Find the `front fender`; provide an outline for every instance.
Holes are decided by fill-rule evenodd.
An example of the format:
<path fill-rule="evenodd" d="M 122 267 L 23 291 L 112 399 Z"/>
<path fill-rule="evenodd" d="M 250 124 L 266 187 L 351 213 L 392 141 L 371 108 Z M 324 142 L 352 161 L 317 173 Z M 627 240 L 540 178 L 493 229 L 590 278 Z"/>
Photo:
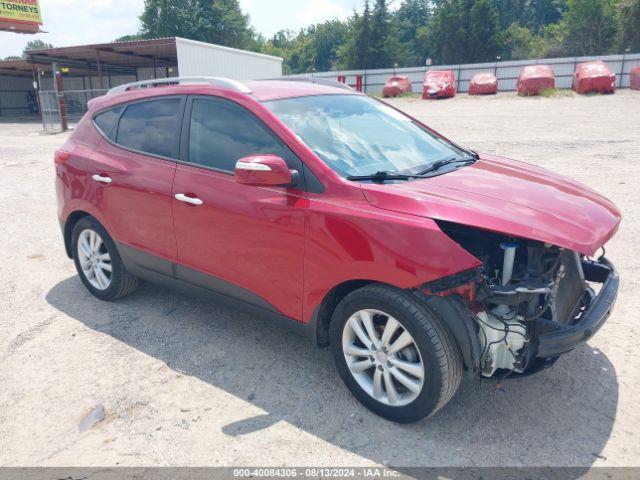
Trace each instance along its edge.
<path fill-rule="evenodd" d="M 356 206 L 323 202 L 309 205 L 306 222 L 306 243 L 304 265 L 304 279 L 303 314 L 305 323 L 310 321 L 315 309 L 333 288 L 345 282 L 356 280 L 367 280 L 386 284 L 402 289 L 415 289 L 428 282 L 480 266 L 481 262 L 442 232 L 434 220 L 374 208 L 366 202 Z"/>

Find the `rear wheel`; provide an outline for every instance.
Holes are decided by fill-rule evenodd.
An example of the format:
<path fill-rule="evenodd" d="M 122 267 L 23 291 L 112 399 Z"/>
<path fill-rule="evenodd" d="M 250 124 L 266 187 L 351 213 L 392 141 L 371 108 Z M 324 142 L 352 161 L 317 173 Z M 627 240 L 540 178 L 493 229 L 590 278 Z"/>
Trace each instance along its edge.
<path fill-rule="evenodd" d="M 462 359 L 458 346 L 436 315 L 417 299 L 404 291 L 381 285 L 370 285 L 357 290 L 346 296 L 337 307 L 333 315 L 330 329 L 332 350 L 336 366 L 344 382 L 357 399 L 368 408 L 379 415 L 397 422 L 413 422 L 431 415 L 443 406 L 453 397 L 460 383 L 462 368 Z"/>
<path fill-rule="evenodd" d="M 72 250 L 74 257 L 74 262 L 79 275 L 86 288 L 95 296 L 103 300 L 113 300 L 127 295 L 134 291 L 138 284 L 138 279 L 127 272 L 117 250 L 114 242 L 104 228 L 93 217 L 83 217 L 74 227 L 72 234 Z"/>

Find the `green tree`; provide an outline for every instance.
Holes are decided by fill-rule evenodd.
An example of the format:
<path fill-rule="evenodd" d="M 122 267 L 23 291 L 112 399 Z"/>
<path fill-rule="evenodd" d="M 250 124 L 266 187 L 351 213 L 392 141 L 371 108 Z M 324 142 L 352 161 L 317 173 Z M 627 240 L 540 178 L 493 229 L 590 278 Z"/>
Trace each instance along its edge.
<path fill-rule="evenodd" d="M 117 38 L 113 41 L 116 42 L 125 42 L 143 40 L 144 36 L 140 34 L 128 34 L 130 35 L 125 35 Z"/>
<path fill-rule="evenodd" d="M 469 13 L 468 26 L 468 43 L 469 49 L 467 58 L 473 62 L 480 62 L 493 61 L 503 51 L 505 40 L 505 35 L 501 29 L 496 8 L 491 4 L 490 0 L 475 0 Z"/>
<path fill-rule="evenodd" d="M 372 14 L 371 31 L 371 48 L 373 52 L 371 62 L 366 68 L 384 68 L 393 64 L 393 62 L 388 44 L 390 33 L 390 19 L 388 7 L 386 0 L 376 0 L 374 6 Z"/>
<path fill-rule="evenodd" d="M 338 56 L 338 48 L 345 43 L 348 35 L 348 29 L 347 25 L 339 20 L 332 20 L 309 27 L 306 32 L 308 47 L 312 60 L 313 67 L 317 71 L 328 71 L 336 67 Z"/>
<path fill-rule="evenodd" d="M 507 31 L 506 58 L 517 60 L 560 56 L 565 53 L 562 47 L 562 38 L 559 34 L 559 29 L 557 24 L 553 24 L 545 27 L 538 33 L 534 33 L 527 27 L 522 26 L 518 24 L 512 24 Z"/>
<path fill-rule="evenodd" d="M 525 24 L 529 26 L 538 32 L 544 27 L 548 25 L 557 23 L 561 20 L 567 5 L 567 0 L 530 0 L 527 7 L 528 19 Z"/>
<path fill-rule="evenodd" d="M 180 36 L 195 40 L 238 48 L 257 48 L 253 32 L 249 24 L 249 17 L 242 13 L 238 0 L 145 0 L 145 7 L 140 19 L 142 24 L 141 33 L 144 37 L 149 38 Z"/>
<path fill-rule="evenodd" d="M 623 52 L 627 49 L 634 53 L 640 52 L 640 0 L 621 0 L 619 7 L 620 20 L 619 45 L 619 51 Z"/>
<path fill-rule="evenodd" d="M 428 32 L 434 6 L 432 1 L 428 0 L 404 0 L 398 9 L 395 16 L 397 21 L 396 26 L 398 33 L 397 38 L 402 43 L 408 45 L 410 57 L 407 62 L 411 64 L 423 65 L 428 55 L 429 50 L 428 39 Z"/>
<path fill-rule="evenodd" d="M 434 59 L 438 63 L 460 63 L 465 62 L 469 58 L 468 51 L 468 33 L 467 29 L 468 15 L 472 2 L 471 0 L 445 0 L 436 10 L 433 20 L 430 35 L 430 39 L 431 49 Z"/>
<path fill-rule="evenodd" d="M 365 0 L 364 8 L 361 16 L 355 11 L 348 21 L 348 33 L 345 43 L 338 50 L 338 66 L 342 69 L 358 69 L 369 68 L 373 63 L 372 32 L 372 16 L 370 6 L 368 0 Z"/>
<path fill-rule="evenodd" d="M 356 68 L 369 68 L 373 61 L 373 43 L 372 20 L 372 16 L 368 0 L 365 0 L 365 4 L 362 16 L 360 18 L 356 17 L 352 27 L 354 30 L 355 46 L 354 50 L 355 56 L 355 65 L 359 66 Z"/>
<path fill-rule="evenodd" d="M 491 0 L 498 13 L 501 26 L 505 31 L 510 25 L 515 23 L 521 25 L 526 25 L 528 21 L 529 8 L 530 0 Z"/>
<path fill-rule="evenodd" d="M 613 0 L 568 0 L 568 9 L 564 16 L 563 21 L 565 28 L 565 46 L 570 54 L 581 55 L 595 55 L 608 53 L 614 45 L 617 29 L 616 15 Z"/>
<path fill-rule="evenodd" d="M 50 44 L 38 39 L 34 40 L 32 40 L 27 43 L 23 51 L 23 57 L 27 57 L 27 52 L 33 50 L 38 50 L 42 49 L 55 48 Z"/>
<path fill-rule="evenodd" d="M 496 56 L 501 53 L 504 47 L 505 36 L 500 25 L 498 11 L 490 0 L 445 0 L 436 10 L 433 20 L 430 38 L 431 48 L 436 60 L 442 63 L 463 63 L 487 61 L 495 60 Z"/>

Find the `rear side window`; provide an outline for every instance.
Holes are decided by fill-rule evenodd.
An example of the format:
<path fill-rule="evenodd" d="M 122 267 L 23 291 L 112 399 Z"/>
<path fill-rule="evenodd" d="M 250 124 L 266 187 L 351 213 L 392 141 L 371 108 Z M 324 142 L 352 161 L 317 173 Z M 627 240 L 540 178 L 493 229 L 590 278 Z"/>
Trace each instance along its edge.
<path fill-rule="evenodd" d="M 238 159 L 249 155 L 270 153 L 282 156 L 288 163 L 291 156 L 281 144 L 248 112 L 243 109 L 225 101 L 202 99 L 193 99 L 192 111 L 189 131 L 190 132 L 188 162 L 225 171 L 233 172 Z"/>
<path fill-rule="evenodd" d="M 94 121 L 99 130 L 108 138 L 115 141 L 115 129 L 113 128 L 118 117 L 123 107 L 121 106 L 102 112 L 94 117 Z"/>
<path fill-rule="evenodd" d="M 179 126 L 181 98 L 165 98 L 163 99 L 141 102 L 128 105 L 120 118 L 117 130 L 116 143 L 130 149 L 141 152 L 175 159 L 178 155 Z"/>

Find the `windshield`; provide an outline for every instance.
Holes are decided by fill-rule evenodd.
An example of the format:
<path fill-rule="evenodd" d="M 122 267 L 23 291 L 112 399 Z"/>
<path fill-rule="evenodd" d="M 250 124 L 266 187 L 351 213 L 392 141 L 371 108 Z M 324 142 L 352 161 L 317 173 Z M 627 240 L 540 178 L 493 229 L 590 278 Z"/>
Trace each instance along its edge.
<path fill-rule="evenodd" d="M 418 174 L 440 160 L 469 158 L 467 153 L 431 133 L 406 116 L 386 105 L 369 97 L 358 95 L 319 95 L 270 101 L 263 103 L 278 117 L 312 150 L 331 168 L 343 177 L 372 174 L 379 171 L 390 171 L 408 174 Z"/>

